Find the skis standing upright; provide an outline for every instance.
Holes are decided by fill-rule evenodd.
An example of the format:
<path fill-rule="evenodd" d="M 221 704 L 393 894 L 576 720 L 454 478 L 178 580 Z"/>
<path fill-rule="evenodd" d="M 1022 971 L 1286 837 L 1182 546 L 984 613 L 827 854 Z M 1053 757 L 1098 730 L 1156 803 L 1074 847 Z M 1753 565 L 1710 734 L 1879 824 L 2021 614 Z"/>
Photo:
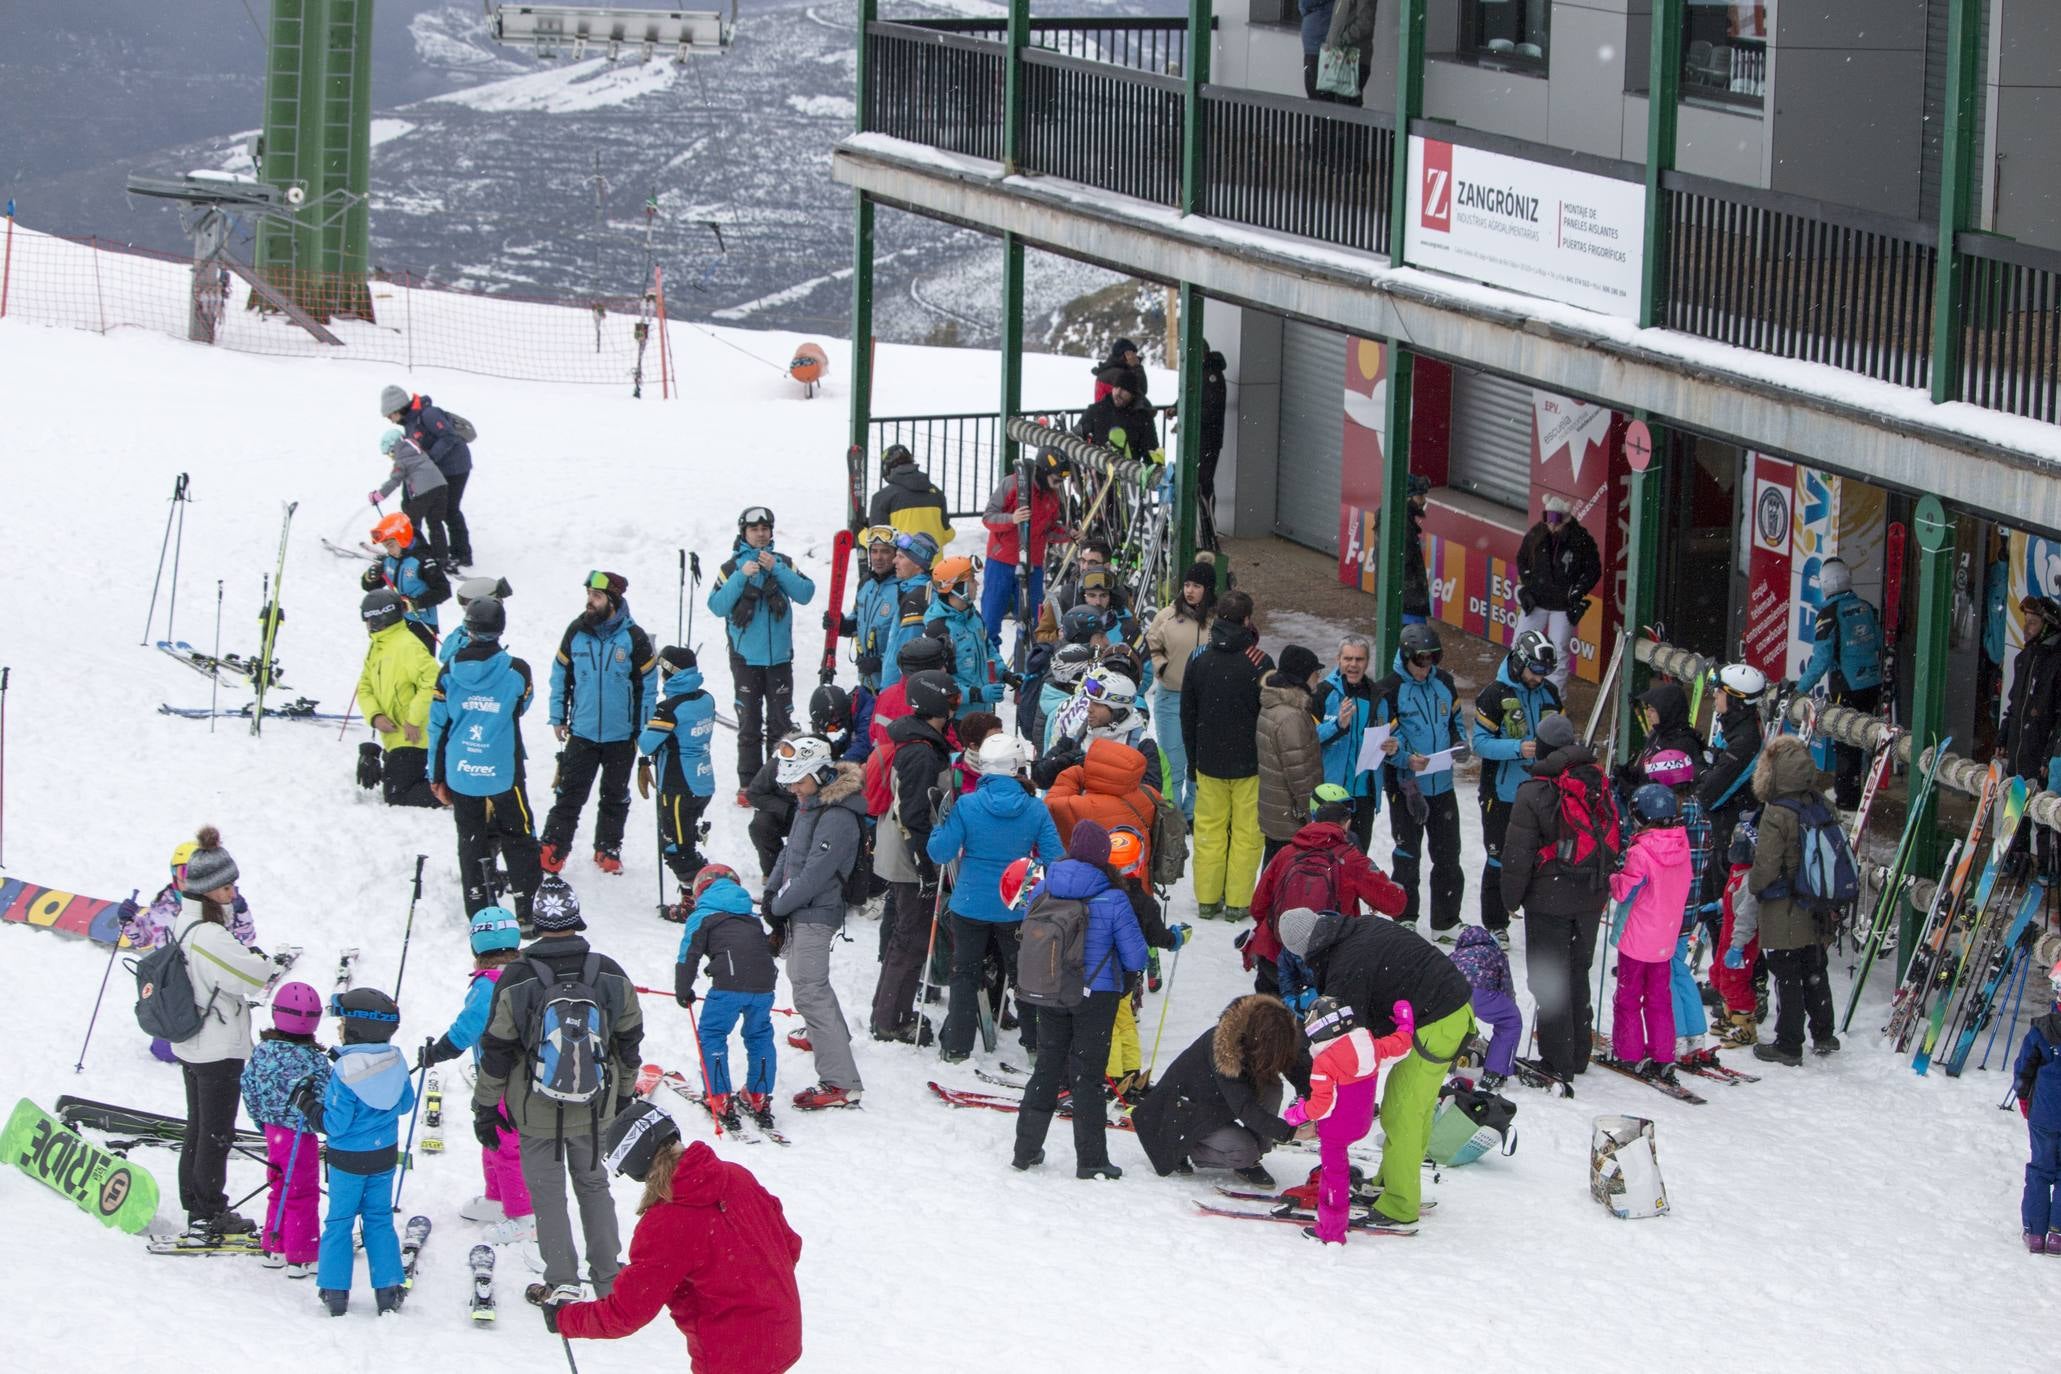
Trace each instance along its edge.
<path fill-rule="evenodd" d="M 1885 578 L 1881 610 L 1881 623 L 1883 646 L 1882 663 L 1883 677 L 1881 699 L 1885 717 L 1893 723 L 1897 720 L 1896 652 L 1901 613 L 1905 558 L 1906 526 L 1899 521 L 1888 526 L 1886 538 Z"/>
<path fill-rule="evenodd" d="M 1931 767 L 1921 767 L 1916 786 L 1912 789 L 1905 824 L 1871 920 L 1869 933 L 1853 982 L 1841 1030 L 1848 1029 L 1869 971 L 1886 935 L 1902 896 L 1905 877 L 1916 846 L 1917 825 L 1935 787 L 1938 766 L 1951 744 L 1951 737 L 1942 738 L 1933 751 Z M 1855 844 L 1883 770 L 1872 773 L 1855 830 Z M 1893 756 L 1894 738 L 1884 748 L 1884 759 Z"/>
<path fill-rule="evenodd" d="M 281 617 L 281 594 L 291 521 L 298 502 L 286 503 L 280 535 L 277 564 L 270 588 L 270 597 L 261 614 L 262 640 L 257 662 L 258 670 L 254 680 L 256 696 L 254 709 L 251 716 L 251 733 L 255 736 L 261 733 L 265 692 L 268 680 L 274 675 L 273 659 L 277 630 Z"/>
<path fill-rule="evenodd" d="M 836 671 L 836 647 L 843 614 L 843 593 L 855 546 L 855 536 L 850 529 L 840 529 L 834 538 L 828 600 L 826 641 L 819 673 L 820 681 L 827 685 L 834 679 Z"/>
<path fill-rule="evenodd" d="M 2027 791 L 2024 779 L 2013 777 L 1997 797 L 1997 814 L 1990 854 L 1969 909 L 1969 929 L 1957 959 L 1945 949 L 1952 927 L 1944 927 L 1930 984 L 1938 990 L 1913 1067 L 1920 1076 L 1928 1072 L 1947 1014 L 1968 963 L 1968 957 L 1978 939 L 2005 860 L 2012 847 L 2025 810 Z"/>

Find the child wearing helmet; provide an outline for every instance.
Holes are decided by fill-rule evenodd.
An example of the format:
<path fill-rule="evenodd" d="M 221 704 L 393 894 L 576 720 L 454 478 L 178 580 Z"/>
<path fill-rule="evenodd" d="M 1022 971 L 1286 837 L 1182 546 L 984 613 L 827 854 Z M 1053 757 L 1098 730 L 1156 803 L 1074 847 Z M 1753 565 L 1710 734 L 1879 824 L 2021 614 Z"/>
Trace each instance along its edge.
<path fill-rule="evenodd" d="M 1688 838 L 1682 829 L 1676 795 L 1666 786 L 1647 782 L 1632 795 L 1631 810 L 1636 829 L 1627 846 L 1621 868 L 1610 875 L 1612 935 L 1618 946 L 1618 983 L 1614 999 L 1613 1050 L 1615 1058 L 1633 1066 L 1643 1076 L 1675 1083 L 1675 1028 L 1670 978 L 1683 913 L 1691 885 Z"/>
<path fill-rule="evenodd" d="M 304 1082 L 318 1094 L 326 1090 L 331 1070 L 327 1052 L 313 1038 L 323 1010 L 320 995 L 312 986 L 298 981 L 281 984 L 272 1002 L 273 1028 L 262 1032 L 242 1072 L 241 1091 L 246 1110 L 265 1135 L 269 1188 L 260 1236 L 265 1267 L 285 1267 L 289 1278 L 308 1278 L 316 1261 L 320 1187 L 319 1142 L 290 1099 Z"/>
<path fill-rule="evenodd" d="M 452 589 L 441 560 L 435 557 L 419 526 L 407 514 L 397 513 L 382 518 L 371 530 L 371 541 L 382 553 L 361 577 L 361 589 L 368 592 L 384 587 L 392 589 L 406 600 L 406 620 L 419 638 L 434 654 L 439 620 L 436 607 L 452 597 Z"/>
<path fill-rule="evenodd" d="M 312 1129 L 327 1136 L 329 1204 L 319 1245 L 318 1292 L 331 1317 L 346 1313 L 354 1267 L 353 1236 L 359 1229 L 379 1312 L 398 1311 L 406 1291 L 392 1204 L 399 1146 L 399 1121 L 410 1114 L 416 1101 L 405 1054 L 390 1042 L 399 1029 L 400 1013 L 392 998 L 375 988 L 353 988 L 333 998 L 330 1010 L 340 1020 L 342 1044 L 333 1054 L 334 1069 L 324 1092 L 304 1087 L 293 1097 Z"/>
<path fill-rule="evenodd" d="M 1114 885 L 1127 897 L 1149 950 L 1144 982 L 1158 989 L 1157 950 L 1180 951 L 1192 931 L 1186 923 L 1168 926 L 1149 882 L 1149 838 L 1135 825 L 1115 825 L 1109 829 L 1111 853 L 1109 866 L 1116 874 Z M 1144 987 L 1134 977 L 1127 995 L 1118 1005 L 1105 1073 L 1110 1094 L 1121 1103 L 1134 1106 L 1151 1084 L 1145 1069 L 1136 1016 L 1141 1012 Z M 1071 824 L 1061 821 L 1062 827 L 1071 830 Z"/>
<path fill-rule="evenodd" d="M 697 1031 L 706 1076 L 706 1108 L 729 1130 L 740 1127 L 739 1109 L 748 1110 L 761 1129 L 773 1129 L 771 1097 L 775 1081 L 776 1054 L 771 1017 L 778 972 L 765 930 L 734 870 L 718 862 L 705 866 L 696 877 L 675 969 L 675 999 L 681 1007 L 691 1011 L 697 999 L 695 978 L 704 958 L 707 962 L 712 986 L 703 1000 Z M 744 1093 L 733 1094 L 730 1067 L 729 1035 L 740 1023 L 748 1057 Z"/>
<path fill-rule="evenodd" d="M 1690 880 L 1670 975 L 1672 1003 L 1677 1037 L 1677 1061 L 1683 1063 L 1711 1055 L 1701 1042 L 1710 1029 L 1707 1010 L 1694 971 L 1697 943 L 1704 926 L 1703 911 L 1707 868 L 1710 862 L 1712 826 L 1698 798 L 1697 779 L 1698 769 L 1688 756 L 1676 750 L 1660 750 L 1647 757 L 1644 767 L 1644 781 L 1669 788 L 1677 800 L 1679 820 L 1688 843 Z"/>
<path fill-rule="evenodd" d="M 1757 825 L 1751 820 L 1738 821 L 1725 857 L 1729 869 L 1722 893 L 1722 927 L 1710 979 L 1722 998 L 1727 1019 L 1718 1039 L 1729 1048 L 1750 1048 L 1758 1043 L 1759 1000 L 1753 971 L 1761 966 L 1758 937 L 1759 903 L 1747 884 L 1757 843 Z"/>
<path fill-rule="evenodd" d="M 952 557 L 939 560 L 932 573 L 933 594 L 924 615 L 924 633 L 945 638 L 949 646 L 953 675 L 962 688 L 962 713 L 1003 701 L 1005 678 L 974 597 L 978 566 L 972 558 Z"/>
<path fill-rule="evenodd" d="M 1348 1151 L 1373 1125 L 1380 1062 L 1411 1053 L 1415 1027 L 1413 1006 L 1406 1000 L 1396 1000 L 1391 1007 L 1395 1030 L 1377 1039 L 1369 1028 L 1359 1026 L 1351 1003 L 1321 995 L 1311 1004 L 1303 1023 L 1312 1055 L 1308 1093 L 1283 1112 L 1283 1120 L 1298 1128 L 1314 1122 L 1321 1145 L 1321 1168 L 1316 1225 L 1303 1228 L 1304 1236 L 1326 1243 L 1345 1243 L 1352 1183 Z"/>
<path fill-rule="evenodd" d="M 431 458 L 397 426 L 385 431 L 380 441 L 380 451 L 392 463 L 388 479 L 368 495 L 368 503 L 378 506 L 398 488 L 403 492 L 402 513 L 428 536 L 431 552 L 440 567 L 450 563 L 445 534 L 448 501 L 447 480 Z"/>
<path fill-rule="evenodd" d="M 417 1068 L 428 1068 L 470 1051 L 476 1065 L 481 1054 L 479 1042 L 489 1020 L 493 997 L 504 967 L 516 958 L 521 936 L 517 914 L 499 905 L 484 907 L 472 916 L 469 937 L 474 963 L 462 1009 L 446 1033 L 426 1040 L 417 1054 Z M 482 1147 L 483 1195 L 464 1204 L 459 1211 L 465 1219 L 488 1223 L 485 1241 L 497 1245 L 534 1238 L 535 1223 L 530 1195 L 521 1171 L 520 1138 L 501 1105 L 496 1147 Z"/>

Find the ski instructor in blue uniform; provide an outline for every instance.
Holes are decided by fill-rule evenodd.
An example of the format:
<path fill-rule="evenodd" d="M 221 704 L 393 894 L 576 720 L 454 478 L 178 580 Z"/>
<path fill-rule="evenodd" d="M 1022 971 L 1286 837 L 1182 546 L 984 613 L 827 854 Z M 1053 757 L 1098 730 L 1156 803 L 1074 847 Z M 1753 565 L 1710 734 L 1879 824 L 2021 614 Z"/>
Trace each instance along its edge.
<path fill-rule="evenodd" d="M 809 604 L 816 588 L 788 557 L 773 550 L 774 515 L 770 508 L 752 505 L 739 515 L 737 542 L 731 558 L 724 563 L 706 601 L 710 611 L 726 619 L 738 738 L 737 805 L 749 808 L 745 787 L 765 765 L 767 741 L 776 743 L 792 730 L 793 670 L 793 606 Z"/>
<path fill-rule="evenodd" d="M 1827 686 L 1829 702 L 1870 715 L 1878 709 L 1883 678 L 1881 659 L 1882 636 L 1878 612 L 1853 591 L 1851 574 L 1844 561 L 1836 557 L 1827 559 L 1819 569 L 1819 589 L 1824 599 L 1816 616 L 1812 655 L 1796 683 L 1797 693 L 1809 694 L 1822 682 Z M 1859 805 L 1864 758 L 1861 748 L 1833 741 L 1837 766 L 1836 799 L 1840 809 L 1851 811 Z"/>
<path fill-rule="evenodd" d="M 620 850 L 629 807 L 629 785 L 638 734 L 659 698 L 656 652 L 626 605 L 627 580 L 617 573 L 596 570 L 586 575 L 586 608 L 565 630 L 552 666 L 548 718 L 561 745 L 555 798 L 543 831 L 540 865 L 553 874 L 562 869 L 597 771 L 602 781 L 594 834 L 594 863 L 610 875 L 622 872 Z"/>
<path fill-rule="evenodd" d="M 519 721 L 534 698 L 530 665 L 512 656 L 499 644 L 507 619 L 500 600 L 484 596 L 465 608 L 467 642 L 442 670 L 433 693 L 429 719 L 430 778 L 437 799 L 454 808 L 460 873 L 468 918 L 499 901 L 490 879 L 496 847 L 506 861 L 513 909 L 526 936 L 531 928 L 531 900 L 541 876 L 533 813 L 527 794 Z"/>

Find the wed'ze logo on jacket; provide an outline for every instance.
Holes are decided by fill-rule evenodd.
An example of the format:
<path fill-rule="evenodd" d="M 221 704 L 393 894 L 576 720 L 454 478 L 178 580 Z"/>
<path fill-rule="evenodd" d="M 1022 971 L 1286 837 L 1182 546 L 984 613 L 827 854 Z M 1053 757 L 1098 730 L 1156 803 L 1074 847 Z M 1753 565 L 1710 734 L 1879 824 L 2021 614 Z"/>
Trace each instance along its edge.
<path fill-rule="evenodd" d="M 1423 228 L 1450 233 L 1453 192 L 1453 144 L 1426 139 L 1423 146 L 1420 222 Z"/>

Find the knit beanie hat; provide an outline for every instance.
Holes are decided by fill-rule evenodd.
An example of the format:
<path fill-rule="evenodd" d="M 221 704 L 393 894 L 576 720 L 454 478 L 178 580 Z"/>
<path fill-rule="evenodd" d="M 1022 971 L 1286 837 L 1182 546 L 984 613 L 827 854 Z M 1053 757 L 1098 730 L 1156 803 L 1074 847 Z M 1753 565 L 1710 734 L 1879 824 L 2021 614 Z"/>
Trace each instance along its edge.
<path fill-rule="evenodd" d="M 197 847 L 187 861 L 182 892 L 197 896 L 237 882 L 241 873 L 231 854 L 222 845 L 218 830 L 211 826 L 204 826 L 196 834 Z"/>
<path fill-rule="evenodd" d="M 412 401 L 411 394 L 403 388 L 395 385 L 387 385 L 382 390 L 380 400 L 380 415 L 387 416 L 408 409 Z"/>
<path fill-rule="evenodd" d="M 1083 818 L 1076 823 L 1067 842 L 1067 854 L 1069 858 L 1104 867 L 1109 863 L 1111 851 L 1109 832 L 1103 826 L 1091 819 Z"/>
<path fill-rule="evenodd" d="M 1555 713 L 1545 716 L 1538 724 L 1535 733 L 1540 750 L 1555 750 L 1570 747 L 1577 742 L 1576 730 L 1570 717 L 1563 713 Z"/>
<path fill-rule="evenodd" d="M 1284 648 L 1278 661 L 1278 667 L 1281 674 L 1298 685 L 1306 682 L 1322 666 L 1321 661 L 1311 649 L 1298 644 L 1290 644 Z"/>
<path fill-rule="evenodd" d="M 679 672 L 698 668 L 698 660 L 693 648 L 686 646 L 675 645 L 664 648 L 659 655 L 661 664 L 670 672 Z"/>
<path fill-rule="evenodd" d="M 1281 913 L 1277 919 L 1277 935 L 1283 947 L 1299 958 L 1305 955 L 1320 915 L 1308 907 L 1297 907 Z"/>
<path fill-rule="evenodd" d="M 1189 567 L 1183 575 L 1183 583 L 1193 582 L 1203 587 L 1213 594 L 1217 584 L 1216 570 L 1213 564 L 1205 561 L 1199 561 Z"/>
<path fill-rule="evenodd" d="M 581 916 L 580 900 L 573 888 L 559 875 L 545 874 L 532 898 L 532 918 L 535 928 L 541 932 L 583 931 L 587 928 Z"/>

